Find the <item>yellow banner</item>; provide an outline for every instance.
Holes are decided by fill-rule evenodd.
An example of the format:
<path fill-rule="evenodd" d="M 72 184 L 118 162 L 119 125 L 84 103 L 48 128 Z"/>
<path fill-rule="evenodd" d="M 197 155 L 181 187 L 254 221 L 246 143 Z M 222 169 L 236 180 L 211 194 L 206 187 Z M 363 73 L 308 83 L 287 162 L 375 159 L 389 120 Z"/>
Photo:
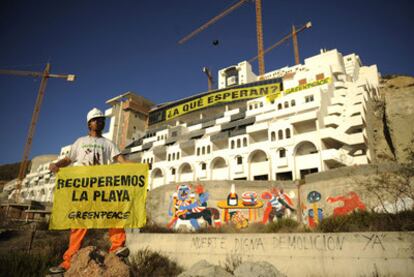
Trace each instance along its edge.
<path fill-rule="evenodd" d="M 274 101 L 280 97 L 284 95 L 286 95 L 297 92 L 314 87 L 326 84 L 331 82 L 331 78 L 329 77 L 328 77 L 321 80 L 318 80 L 310 83 L 287 89 L 286 90 L 282 92 L 278 92 L 271 94 L 266 97 L 266 100 L 269 102 Z"/>
<path fill-rule="evenodd" d="M 281 83 L 272 83 L 274 84 L 269 84 L 258 86 L 243 88 L 237 88 L 209 94 L 173 107 L 167 110 L 166 111 L 166 120 L 172 119 L 190 112 L 200 109 L 215 105 L 219 103 L 230 102 L 245 99 L 250 99 L 277 93 L 280 92 Z"/>
<path fill-rule="evenodd" d="M 127 163 L 123 164 L 89 166 L 69 167 L 60 169 L 57 175 L 54 191 L 54 200 L 50 224 L 49 228 L 58 230 L 62 229 L 77 228 L 139 228 L 145 225 L 146 221 L 146 211 L 145 207 L 148 182 L 148 164 Z"/>

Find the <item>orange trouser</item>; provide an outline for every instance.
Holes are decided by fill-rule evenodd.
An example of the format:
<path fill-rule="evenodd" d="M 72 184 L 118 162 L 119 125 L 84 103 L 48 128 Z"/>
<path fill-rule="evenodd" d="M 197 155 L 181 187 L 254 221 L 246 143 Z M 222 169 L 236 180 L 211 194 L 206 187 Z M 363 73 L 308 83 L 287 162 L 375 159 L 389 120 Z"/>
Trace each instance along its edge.
<path fill-rule="evenodd" d="M 69 244 L 68 250 L 64 253 L 63 258 L 64 261 L 59 266 L 69 270 L 71 257 L 78 251 L 85 236 L 87 232 L 87 229 L 71 229 Z M 126 235 L 124 229 L 115 229 L 113 228 L 108 230 L 109 234 L 109 238 L 111 242 L 111 247 L 109 252 L 115 252 L 119 247 L 123 247 L 126 239 Z"/>

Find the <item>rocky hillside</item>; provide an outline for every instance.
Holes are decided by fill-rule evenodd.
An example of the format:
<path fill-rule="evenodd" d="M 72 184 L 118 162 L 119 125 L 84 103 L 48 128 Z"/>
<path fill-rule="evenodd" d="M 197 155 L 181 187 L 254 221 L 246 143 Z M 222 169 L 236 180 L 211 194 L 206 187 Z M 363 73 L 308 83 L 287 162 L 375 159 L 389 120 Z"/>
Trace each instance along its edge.
<path fill-rule="evenodd" d="M 373 108 L 374 112 L 371 121 L 374 139 L 373 144 L 376 160 L 376 162 L 393 161 L 400 163 L 405 163 L 413 161 L 414 147 L 414 77 L 398 75 L 388 75 L 381 78 L 380 93 L 381 98 L 373 104 Z"/>

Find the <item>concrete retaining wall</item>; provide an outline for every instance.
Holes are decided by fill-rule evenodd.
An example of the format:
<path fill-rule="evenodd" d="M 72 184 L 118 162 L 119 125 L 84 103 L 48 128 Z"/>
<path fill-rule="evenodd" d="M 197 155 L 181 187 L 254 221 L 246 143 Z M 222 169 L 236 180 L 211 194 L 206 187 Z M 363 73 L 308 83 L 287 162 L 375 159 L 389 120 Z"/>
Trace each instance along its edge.
<path fill-rule="evenodd" d="M 204 259 L 213 264 L 224 265 L 227 258 L 236 257 L 241 257 L 243 261 L 267 261 L 271 263 L 288 276 L 413 276 L 414 270 L 414 232 L 332 233 L 319 234 L 315 233 L 285 234 L 151 234 L 135 233 L 131 230 L 127 237 L 127 245 L 133 253 L 141 249 L 145 248 L 162 253 L 177 261 L 181 265 L 188 269 L 192 265 L 198 261 Z"/>

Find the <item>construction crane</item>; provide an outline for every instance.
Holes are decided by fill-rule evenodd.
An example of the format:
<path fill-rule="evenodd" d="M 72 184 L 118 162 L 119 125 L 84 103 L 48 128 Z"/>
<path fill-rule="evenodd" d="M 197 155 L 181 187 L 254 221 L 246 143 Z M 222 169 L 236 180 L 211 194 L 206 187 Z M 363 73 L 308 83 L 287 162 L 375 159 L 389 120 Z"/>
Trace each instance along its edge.
<path fill-rule="evenodd" d="M 297 34 L 303 31 L 312 27 L 312 23 L 311 22 L 307 22 L 307 23 L 296 30 L 296 26 L 292 25 L 292 32 L 285 36 L 280 40 L 265 50 L 264 49 L 264 54 L 268 53 L 270 51 L 276 47 L 280 45 L 292 37 L 293 43 L 294 53 L 295 63 L 296 65 L 300 63 L 299 51 L 298 46 L 297 38 Z M 249 63 L 251 63 L 258 59 L 258 55 L 248 60 Z"/>
<path fill-rule="evenodd" d="M 41 72 L 24 71 L 16 70 L 10 70 L 0 69 L 0 74 L 14 75 L 21 76 L 26 76 L 38 78 L 42 77 L 36 101 L 33 112 L 23 153 L 23 157 L 20 165 L 17 182 L 15 196 L 16 201 L 18 201 L 21 187 L 22 180 L 24 179 L 28 164 L 28 160 L 32 144 L 34 134 L 40 111 L 41 104 L 42 104 L 46 87 L 47 82 L 49 78 L 62 78 L 72 82 L 75 80 L 75 75 L 71 74 L 54 74 L 50 73 L 51 67 L 50 63 L 47 63 L 45 69 Z"/>
<path fill-rule="evenodd" d="M 262 18 L 262 0 L 252 0 L 255 1 L 256 17 L 256 26 L 257 38 L 259 71 L 259 78 L 262 79 L 265 72 L 264 57 L 263 45 Z M 181 44 L 185 43 L 187 41 L 213 24 L 233 11 L 241 6 L 249 0 L 240 0 L 216 16 L 214 17 L 204 24 L 187 35 L 182 38 L 178 43 Z"/>
<path fill-rule="evenodd" d="M 206 74 L 208 81 L 208 91 L 211 91 L 213 89 L 213 85 L 214 83 L 213 78 L 211 72 L 208 67 L 203 67 L 202 71 Z"/>

